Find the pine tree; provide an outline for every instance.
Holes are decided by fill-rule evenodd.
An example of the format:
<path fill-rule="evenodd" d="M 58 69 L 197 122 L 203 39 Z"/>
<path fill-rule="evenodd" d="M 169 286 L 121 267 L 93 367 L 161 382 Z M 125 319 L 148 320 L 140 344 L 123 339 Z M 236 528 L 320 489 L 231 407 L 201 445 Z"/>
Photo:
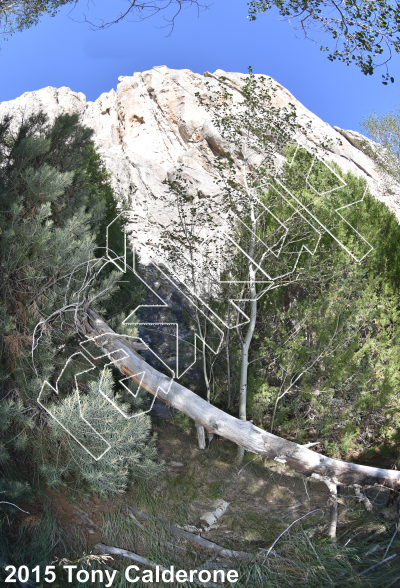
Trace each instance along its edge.
<path fill-rule="evenodd" d="M 74 472 L 75 485 L 86 487 L 100 495 L 125 492 L 130 474 L 137 478 L 150 478 L 159 472 L 159 466 L 154 462 L 155 452 L 154 437 L 149 439 L 150 425 L 149 418 L 139 410 L 134 410 L 131 404 L 124 403 L 121 394 L 114 394 L 112 370 L 105 368 L 100 376 L 90 383 L 88 393 L 79 395 L 77 390 L 63 401 L 48 409 L 58 418 L 49 422 L 51 441 L 58 449 L 56 462 L 48 463 L 40 468 L 50 486 L 58 487 L 63 484 L 63 478 Z M 104 451 L 108 452 L 100 460 L 88 459 L 87 451 L 72 438 L 59 423 L 64 423 L 77 439 L 86 441 L 86 446 L 100 454 Z M 78 408 L 79 402 L 81 412 L 87 422 L 95 425 L 97 436 L 81 417 Z M 109 444 L 110 449 L 101 441 L 100 436 Z M 110 404 L 108 397 L 113 400 L 114 405 Z"/>
<path fill-rule="evenodd" d="M 37 402 L 44 380 L 53 385 L 62 373 L 61 393 L 50 398 L 57 410 L 65 413 L 73 402 L 76 391 L 74 366 L 64 368 L 69 357 L 81 347 L 75 324 L 79 311 L 89 307 L 106 314 L 122 312 L 137 303 L 141 290 L 132 282 L 121 298 L 118 281 L 122 275 L 105 258 L 103 241 L 106 227 L 119 213 L 105 171 L 91 139 L 93 132 L 81 126 L 76 115 L 62 115 L 51 126 L 42 112 L 16 125 L 8 116 L 0 124 L 0 413 L 0 483 L 3 500 L 14 500 L 27 493 L 32 475 L 57 487 L 71 479 L 71 474 L 90 489 L 101 493 L 119 491 L 125 487 L 128 471 L 149 476 L 157 469 L 154 461 L 154 439 L 151 443 L 148 415 L 131 419 L 115 417 L 111 439 L 113 447 L 101 462 L 90 464 L 79 454 L 79 445 L 71 439 L 55 441 L 54 422 Z M 97 405 L 91 375 L 78 381 L 85 409 L 92 415 L 109 401 Z M 115 230 L 123 230 L 125 221 L 121 216 Z M 112 471 L 116 481 L 114 487 L 106 477 Z M 59 463 L 70 464 L 65 469 L 58 467 Z M 108 389 L 112 386 L 108 375 L 106 379 Z"/>

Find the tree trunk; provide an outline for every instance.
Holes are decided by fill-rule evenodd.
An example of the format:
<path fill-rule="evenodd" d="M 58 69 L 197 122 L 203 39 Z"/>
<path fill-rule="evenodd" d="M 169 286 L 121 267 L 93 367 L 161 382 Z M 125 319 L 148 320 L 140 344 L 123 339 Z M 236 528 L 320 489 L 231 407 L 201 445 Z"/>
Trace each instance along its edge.
<path fill-rule="evenodd" d="M 328 501 L 328 505 L 330 506 L 330 523 L 328 532 L 330 537 L 336 539 L 336 535 L 338 518 L 338 509 L 337 490 L 337 486 L 334 482 L 326 481 L 326 483 L 330 492 L 330 497 Z"/>
<path fill-rule="evenodd" d="M 248 373 L 248 363 L 249 350 L 255 329 L 257 314 L 256 270 L 251 261 L 248 268 L 249 280 L 250 302 L 250 320 L 244 341 L 242 347 L 241 362 L 240 385 L 239 410 L 239 419 L 247 421 L 247 395 Z M 255 250 L 255 239 L 256 223 L 253 200 L 251 203 L 251 238 L 249 252 L 249 258 L 253 261 Z M 237 456 L 237 462 L 240 466 L 244 457 L 244 448 L 239 445 Z"/>
<path fill-rule="evenodd" d="M 198 436 L 198 440 L 199 448 L 201 449 L 205 449 L 206 445 L 205 438 L 205 430 L 203 426 L 197 423 L 196 422 L 196 427 Z"/>
<path fill-rule="evenodd" d="M 152 367 L 136 352 L 135 347 L 129 340 L 115 333 L 99 315 L 88 308 L 84 322 L 79 323 L 81 333 L 89 339 L 97 338 L 92 341 L 109 355 L 123 349 L 124 358 L 115 361 L 115 365 L 127 376 L 140 383 L 141 375 L 144 371 L 142 386 L 148 391 L 170 405 L 179 410 L 210 431 L 230 440 L 250 452 L 260 454 L 269 459 L 277 458 L 283 460 L 296 471 L 307 476 L 325 477 L 335 483 L 349 486 L 360 485 L 365 487 L 377 484 L 400 491 L 400 471 L 383 469 L 350 463 L 326 457 L 303 446 L 286 440 L 263 430 L 248 422 L 236 418 L 211 405 L 191 391 Z M 138 378 L 133 374 L 139 374 Z"/>
<path fill-rule="evenodd" d="M 247 418 L 247 394 L 248 372 L 248 358 L 250 345 L 253 337 L 256 321 L 257 308 L 256 291 L 254 280 L 250 291 L 251 299 L 250 303 L 251 307 L 250 321 L 244 342 L 243 341 L 241 360 L 240 388 L 239 411 L 239 418 L 245 422 Z M 238 449 L 237 462 L 239 466 L 242 463 L 244 455 L 244 448 L 240 446 Z M 251 268 L 250 272 L 251 276 L 254 272 Z"/>

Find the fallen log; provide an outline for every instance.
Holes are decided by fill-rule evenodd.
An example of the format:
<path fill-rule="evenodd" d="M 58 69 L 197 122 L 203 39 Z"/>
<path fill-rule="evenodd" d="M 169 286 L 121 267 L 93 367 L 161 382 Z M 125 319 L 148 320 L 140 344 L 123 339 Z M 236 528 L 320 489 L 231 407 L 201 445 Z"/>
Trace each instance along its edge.
<path fill-rule="evenodd" d="M 250 562 L 255 557 L 249 553 L 227 549 L 198 535 L 189 532 L 172 525 L 169 523 L 157 517 L 154 519 L 161 523 L 168 531 L 185 539 L 185 540 L 197 545 L 206 550 L 228 560 L 238 560 Z M 137 510 L 132 507 L 128 506 L 128 509 L 138 518 L 146 521 L 150 518 L 148 515 Z"/>
<path fill-rule="evenodd" d="M 113 546 L 109 546 L 102 543 L 99 543 L 95 545 L 94 549 L 102 554 L 109 555 L 115 555 L 124 557 L 132 560 L 141 565 L 146 567 L 150 567 L 154 569 L 157 567 L 162 571 L 164 571 L 167 569 L 141 556 L 130 551 L 118 548 Z"/>
<path fill-rule="evenodd" d="M 267 432 L 247 421 L 243 421 L 222 411 L 177 382 L 153 368 L 136 352 L 137 346 L 123 336 L 116 334 L 98 314 L 88 308 L 84 319 L 77 323 L 81 334 L 88 338 L 112 358 L 122 373 L 139 383 L 149 392 L 185 414 L 207 430 L 215 433 L 233 442 L 248 451 L 272 460 L 277 459 L 303 475 L 346 486 L 359 486 L 363 487 L 381 485 L 400 492 L 400 471 L 383 469 L 346 462 L 328 457 L 300 445 Z"/>
<path fill-rule="evenodd" d="M 109 554 L 127 558 L 141 565 L 146 568 L 152 568 L 161 572 L 166 572 L 170 570 L 156 563 L 133 552 L 123 549 L 112 546 L 109 546 L 102 543 L 99 543 L 95 545 L 94 549 L 102 554 L 107 555 Z M 211 582 L 202 581 L 194 577 L 193 580 L 195 584 L 212 588 L 220 588 L 220 585 L 215 583 Z M 137 582 L 138 580 L 134 578 L 133 582 Z"/>

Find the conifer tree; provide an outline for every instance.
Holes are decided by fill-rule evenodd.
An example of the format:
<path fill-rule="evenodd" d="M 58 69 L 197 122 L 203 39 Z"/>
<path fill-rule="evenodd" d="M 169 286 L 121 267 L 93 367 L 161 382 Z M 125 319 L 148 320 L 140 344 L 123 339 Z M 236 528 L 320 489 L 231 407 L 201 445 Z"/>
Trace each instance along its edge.
<path fill-rule="evenodd" d="M 361 262 L 357 262 L 338 247 L 331 235 L 325 233 L 314 256 L 303 260 L 299 280 L 271 293 L 260 302 L 260 312 L 256 332 L 257 338 L 252 357 L 250 383 L 250 413 L 255 420 L 277 434 L 291 437 L 301 443 L 317 439 L 321 450 L 332 456 L 344 459 L 350 451 L 367 451 L 378 445 L 394 446 L 398 441 L 400 428 L 397 392 L 400 384 L 397 366 L 400 358 L 398 301 L 399 297 L 398 257 L 397 250 L 400 234 L 400 228 L 394 216 L 383 203 L 378 201 L 367 192 L 365 180 L 333 167 L 347 185 L 329 195 L 330 211 L 341 209 L 345 222 L 337 213 L 332 216 L 331 232 L 361 257 L 365 244 L 360 235 L 373 247 Z M 308 167 L 312 158 L 306 151 L 299 151 L 293 164 L 284 166 L 285 184 L 292 193 L 321 213 L 321 201 L 299 181 L 303 167 Z M 316 165 L 315 172 L 320 186 L 329 182 L 327 167 Z"/>
<path fill-rule="evenodd" d="M 150 437 L 148 416 L 126 419 L 113 413 L 114 425 L 104 432 L 113 448 L 101 461 L 85 461 L 72 438 L 57 435 L 51 416 L 36 403 L 44 381 L 54 384 L 62 373 L 60 392 L 49 399 L 60 413 L 67 413 L 77 389 L 75 379 L 76 366 L 63 370 L 70 356 L 80 348 L 75 322 L 79 311 L 90 306 L 105 315 L 121 313 L 132 305 L 137 305 L 140 288 L 126 289 L 121 298 L 118 281 L 121 275 L 104 257 L 103 241 L 106 227 L 119 213 L 102 164 L 91 139 L 93 131 L 81 126 L 76 115 L 62 115 L 50 124 L 42 112 L 18 123 L 9 117 L 0 122 L 0 402 L 0 484 L 3 501 L 14 501 L 28 490 L 32 477 L 55 486 L 78 481 L 90 490 L 104 493 L 124 490 L 129 470 L 144 476 L 154 474 L 154 441 Z M 101 411 L 105 397 L 95 398 L 93 378 L 92 374 L 78 381 L 82 404 L 94 419 L 95 410 Z M 110 375 L 104 379 L 106 388 L 113 397 Z M 125 221 L 121 216 L 115 227 L 123 230 Z M 112 470 L 116 482 L 112 485 L 109 474 Z"/>

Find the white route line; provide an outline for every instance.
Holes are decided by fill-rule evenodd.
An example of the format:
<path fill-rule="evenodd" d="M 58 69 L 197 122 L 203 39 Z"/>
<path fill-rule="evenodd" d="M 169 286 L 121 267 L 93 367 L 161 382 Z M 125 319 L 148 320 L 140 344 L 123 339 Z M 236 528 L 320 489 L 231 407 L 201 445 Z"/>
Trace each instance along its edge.
<path fill-rule="evenodd" d="M 165 254 L 159 246 L 156 254 L 151 255 L 154 266 L 195 309 L 205 317 L 219 335 L 219 344 L 215 350 L 198 332 L 194 333 L 194 360 L 182 373 L 179 369 L 179 324 L 167 322 L 129 322 L 141 308 L 154 309 L 169 308 L 169 306 L 137 272 L 134 261 L 131 268 L 127 263 L 127 255 L 126 232 L 123 233 L 124 243 L 124 255 L 118 256 L 109 246 L 109 228 L 124 213 L 122 212 L 106 227 L 106 256 L 109 262 L 113 263 L 119 271 L 126 273 L 131 270 L 149 291 L 159 300 L 161 304 L 138 305 L 123 322 L 124 325 L 147 326 L 174 326 L 176 342 L 176 373 L 138 336 L 121 335 L 126 338 L 140 340 L 171 374 L 167 391 L 159 387 L 156 391 L 149 409 L 133 415 L 126 414 L 117 403 L 102 390 L 105 369 L 112 365 L 118 366 L 119 362 L 128 357 L 127 353 L 121 348 L 111 353 L 105 353 L 95 358 L 86 347 L 85 352 L 93 359 L 108 357 L 111 361 L 103 367 L 100 380 L 99 391 L 121 415 L 128 419 L 134 418 L 147 413 L 151 410 L 160 389 L 167 394 L 174 378 L 180 378 L 197 362 L 197 347 L 198 341 L 216 355 L 224 343 L 224 329 L 233 329 L 248 323 L 251 318 L 236 304 L 254 300 L 250 298 L 242 299 L 232 298 L 227 301 L 241 317 L 242 322 L 231 325 L 214 311 L 196 290 L 194 285 L 181 279 L 175 267 L 171 267 Z M 257 190 L 268 189 L 277 192 L 294 211 L 290 218 L 295 214 L 299 215 L 310 227 L 315 234 L 316 243 L 314 249 L 302 244 L 292 269 L 284 274 L 272 277 L 261 264 L 268 252 L 277 259 L 288 252 L 283 251 L 290 230 L 281 219 L 258 198 L 253 187 L 251 195 L 253 201 L 262 211 L 257 215 L 256 222 L 267 214 L 272 216 L 283 232 L 274 246 L 269 246 L 247 226 L 240 216 L 232 212 L 234 218 L 245 226 L 265 250 L 259 263 L 249 255 L 231 235 L 226 222 L 201 241 L 203 245 L 216 236 L 217 264 L 220 284 L 245 284 L 249 281 L 221 280 L 221 274 L 223 266 L 222 244 L 228 242 L 245 256 L 257 269 L 265 279 L 257 280 L 256 284 L 265 284 L 266 288 L 257 294 L 258 299 L 267 292 L 279 286 L 278 280 L 293 274 L 296 270 L 302 253 L 306 252 L 314 257 L 324 232 L 328 233 L 355 261 L 360 262 L 372 251 L 373 247 L 339 212 L 363 201 L 366 193 L 366 189 L 361 199 L 333 210 L 370 249 L 359 259 L 277 178 L 274 178 L 282 191 L 268 181 L 258 186 Z M 112 447 L 83 416 L 78 387 L 77 376 L 97 368 L 83 352 L 76 352 L 69 357 L 54 387 L 46 380 L 43 384 L 37 400 L 39 405 L 96 461 L 100 460 Z M 49 386 L 58 396 L 58 383 L 66 367 L 76 356 L 80 356 L 93 366 L 74 375 L 80 414 L 81 418 L 107 447 L 99 456 L 95 456 L 41 401 L 45 385 Z M 312 162 L 305 179 L 305 184 L 319 196 L 325 196 L 348 185 L 324 160 L 314 155 Z M 319 161 L 328 168 L 341 184 L 321 193 L 310 183 L 310 175 L 315 161 Z M 209 264 L 204 263 L 203 254 L 200 262 L 191 260 L 171 239 L 164 239 L 164 246 L 171 246 L 179 254 L 179 259 L 196 273 L 201 269 L 205 272 L 209 269 Z M 136 399 L 146 374 L 144 371 L 122 379 L 118 382 Z M 123 382 L 141 376 L 137 391 L 133 393 Z M 99 338 L 112 336 L 107 333 L 80 343 L 82 349 L 89 343 Z M 295 152 L 288 165 L 292 166 L 300 146 L 298 140 Z M 159 263 L 163 263 L 171 275 L 169 275 Z M 114 357 L 119 352 L 123 352 L 123 357 Z M 281 241 L 278 251 L 275 246 Z"/>

